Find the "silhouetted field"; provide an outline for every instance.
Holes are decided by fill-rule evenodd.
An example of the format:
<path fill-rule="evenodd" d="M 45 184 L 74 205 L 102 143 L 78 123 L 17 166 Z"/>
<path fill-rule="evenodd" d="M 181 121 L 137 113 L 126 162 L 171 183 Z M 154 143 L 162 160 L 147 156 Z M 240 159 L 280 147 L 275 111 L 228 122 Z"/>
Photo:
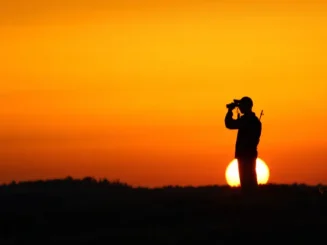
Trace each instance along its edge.
<path fill-rule="evenodd" d="M 186 187 L 167 187 L 154 189 L 140 188 L 133 188 L 125 184 L 105 180 L 97 181 L 92 178 L 77 180 L 67 178 L 59 180 L 14 183 L 0 187 L 0 212 L 1 233 L 0 244 L 62 244 L 66 242 L 70 244 L 225 244 L 240 242 L 245 243 L 251 241 L 260 244 L 283 244 L 287 241 L 291 244 L 302 242 L 326 243 L 327 227 L 327 196 L 324 192 L 325 187 L 298 185 L 271 185 L 261 186 L 257 195 L 250 199 L 241 196 L 239 188 L 232 188 L 224 186 Z"/>

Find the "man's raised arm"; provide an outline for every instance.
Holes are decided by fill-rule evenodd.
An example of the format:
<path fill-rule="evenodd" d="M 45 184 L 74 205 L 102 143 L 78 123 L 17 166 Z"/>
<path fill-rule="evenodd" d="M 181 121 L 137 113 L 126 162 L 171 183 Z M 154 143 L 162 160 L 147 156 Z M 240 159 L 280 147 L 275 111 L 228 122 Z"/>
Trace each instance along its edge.
<path fill-rule="evenodd" d="M 239 119 L 233 119 L 233 114 L 232 109 L 228 109 L 228 112 L 226 113 L 225 120 L 225 124 L 226 128 L 231 129 L 239 129 L 239 125 L 240 123 Z"/>

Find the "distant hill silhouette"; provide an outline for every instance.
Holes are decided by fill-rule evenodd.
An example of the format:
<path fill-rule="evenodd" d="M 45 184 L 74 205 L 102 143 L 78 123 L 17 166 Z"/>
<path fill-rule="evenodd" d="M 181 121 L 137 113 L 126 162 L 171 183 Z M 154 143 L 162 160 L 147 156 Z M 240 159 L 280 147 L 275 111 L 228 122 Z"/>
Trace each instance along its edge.
<path fill-rule="evenodd" d="M 260 244 L 283 243 L 287 240 L 293 243 L 307 241 L 312 242 L 321 240 L 325 243 L 325 236 L 327 221 L 327 189 L 323 186 L 309 186 L 301 184 L 285 185 L 270 185 L 260 186 L 258 194 L 255 198 L 249 199 L 241 196 L 239 188 L 233 188 L 226 186 L 181 187 L 175 186 L 169 186 L 161 188 L 134 188 L 118 181 L 99 180 L 89 177 L 82 179 L 75 179 L 68 177 L 64 179 L 40 181 L 18 182 L 0 186 L 0 244 L 59 244 L 66 242 L 74 244 L 216 244 L 256 241 Z"/>

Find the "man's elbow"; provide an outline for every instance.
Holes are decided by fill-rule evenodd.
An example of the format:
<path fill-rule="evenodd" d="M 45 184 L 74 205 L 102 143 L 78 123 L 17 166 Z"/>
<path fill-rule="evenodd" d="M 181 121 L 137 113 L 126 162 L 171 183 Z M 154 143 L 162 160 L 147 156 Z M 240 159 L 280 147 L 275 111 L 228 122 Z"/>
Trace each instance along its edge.
<path fill-rule="evenodd" d="M 228 129 L 236 129 L 235 126 L 236 125 L 232 125 L 234 124 L 227 121 L 225 121 L 225 127 Z"/>

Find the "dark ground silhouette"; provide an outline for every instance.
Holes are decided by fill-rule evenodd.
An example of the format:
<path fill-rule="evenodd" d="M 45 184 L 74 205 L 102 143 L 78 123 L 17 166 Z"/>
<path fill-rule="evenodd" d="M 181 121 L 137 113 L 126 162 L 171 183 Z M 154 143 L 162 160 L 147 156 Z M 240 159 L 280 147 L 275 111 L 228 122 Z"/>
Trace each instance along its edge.
<path fill-rule="evenodd" d="M 317 242 L 324 244 L 326 240 L 327 222 L 327 196 L 324 192 L 325 188 L 321 186 L 291 185 L 272 185 L 260 186 L 258 195 L 252 199 L 247 199 L 241 196 L 239 188 L 232 188 L 224 186 L 186 187 L 167 187 L 154 189 L 140 188 L 133 188 L 125 184 L 103 180 L 97 181 L 92 178 L 77 180 L 66 178 L 67 179 L 15 183 L 0 186 L 0 244 L 62 244 L 66 242 L 72 244 L 223 244 L 255 242 L 257 244 L 283 244 L 287 241 L 291 244 L 299 242 Z"/>

